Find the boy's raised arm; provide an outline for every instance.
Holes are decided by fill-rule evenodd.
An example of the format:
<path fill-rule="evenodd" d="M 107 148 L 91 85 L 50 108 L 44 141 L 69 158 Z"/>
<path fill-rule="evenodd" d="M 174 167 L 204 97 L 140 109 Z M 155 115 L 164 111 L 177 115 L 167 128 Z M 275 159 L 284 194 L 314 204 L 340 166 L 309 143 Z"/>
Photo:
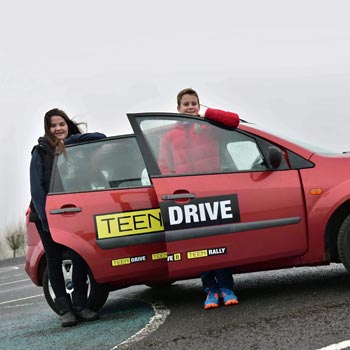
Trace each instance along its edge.
<path fill-rule="evenodd" d="M 237 127 L 239 123 L 240 119 L 237 113 L 220 110 L 218 109 L 208 108 L 205 112 L 204 116 L 205 118 L 225 125 L 231 127 Z"/>

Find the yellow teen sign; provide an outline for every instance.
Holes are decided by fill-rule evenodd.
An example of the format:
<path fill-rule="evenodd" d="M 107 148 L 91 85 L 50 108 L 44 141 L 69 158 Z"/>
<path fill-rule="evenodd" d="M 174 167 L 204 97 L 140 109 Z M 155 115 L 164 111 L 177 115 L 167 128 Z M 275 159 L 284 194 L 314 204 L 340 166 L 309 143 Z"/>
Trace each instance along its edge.
<path fill-rule="evenodd" d="M 119 237 L 140 234 L 163 231 L 164 229 L 163 222 L 159 208 L 156 209 L 152 209 L 128 212 L 116 213 L 100 215 L 95 215 L 95 222 L 97 235 L 98 239 L 102 239 Z"/>

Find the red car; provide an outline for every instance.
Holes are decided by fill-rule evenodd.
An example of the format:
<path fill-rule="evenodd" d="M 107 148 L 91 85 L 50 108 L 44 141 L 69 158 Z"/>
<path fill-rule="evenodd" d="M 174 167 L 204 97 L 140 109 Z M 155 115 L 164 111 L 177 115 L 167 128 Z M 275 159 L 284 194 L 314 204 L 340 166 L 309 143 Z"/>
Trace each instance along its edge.
<path fill-rule="evenodd" d="M 96 310 L 103 306 L 110 291 L 136 284 L 154 286 L 171 284 L 175 281 L 198 277 L 201 272 L 230 266 L 234 273 L 313 265 L 322 265 L 340 261 L 350 270 L 350 155 L 333 153 L 273 135 L 243 120 L 234 130 L 199 117 L 167 113 L 128 114 L 134 134 L 111 137 L 98 141 L 67 146 L 67 152 L 56 158 L 52 175 L 50 192 L 47 198 L 46 211 L 53 239 L 79 253 L 89 266 L 89 306 Z M 162 139 L 167 132 L 180 123 L 189 126 L 200 132 L 204 128 L 216 139 L 220 157 L 220 169 L 209 172 L 198 172 L 194 169 L 183 173 L 162 174 L 158 164 L 158 158 Z M 43 287 L 48 302 L 55 311 L 54 296 L 49 283 L 43 249 L 34 225 L 27 222 L 27 236 L 26 271 L 35 284 Z M 68 291 L 72 291 L 71 273 L 72 269 L 68 254 L 63 266 Z M 197 147 L 189 137 L 187 147 Z M 204 162 L 207 155 L 202 154 Z"/>

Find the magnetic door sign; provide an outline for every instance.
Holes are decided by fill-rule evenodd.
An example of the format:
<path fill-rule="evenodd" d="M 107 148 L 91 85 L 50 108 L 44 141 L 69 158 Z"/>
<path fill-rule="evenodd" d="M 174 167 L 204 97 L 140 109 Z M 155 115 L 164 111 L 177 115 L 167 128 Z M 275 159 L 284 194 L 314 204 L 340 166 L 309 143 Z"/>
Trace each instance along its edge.
<path fill-rule="evenodd" d="M 102 239 L 119 237 L 142 234 L 163 231 L 164 229 L 162 216 L 159 208 L 151 209 L 135 211 L 123 212 L 99 215 L 95 215 L 95 224 L 97 236 L 98 239 Z"/>
<path fill-rule="evenodd" d="M 240 215 L 237 194 L 219 196 L 197 198 L 192 200 L 187 204 L 174 205 L 174 202 L 161 202 L 160 205 L 166 230 L 173 230 L 209 226 L 240 222 Z"/>

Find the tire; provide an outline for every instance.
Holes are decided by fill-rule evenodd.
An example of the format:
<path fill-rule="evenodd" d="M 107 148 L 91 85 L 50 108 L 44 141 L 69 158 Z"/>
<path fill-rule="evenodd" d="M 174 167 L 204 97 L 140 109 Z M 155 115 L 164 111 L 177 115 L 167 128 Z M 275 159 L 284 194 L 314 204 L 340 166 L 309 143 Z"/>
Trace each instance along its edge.
<path fill-rule="evenodd" d="M 338 238 L 337 243 L 339 256 L 341 260 L 341 261 L 349 273 L 350 271 L 350 215 L 348 215 L 343 222 L 339 230 Z"/>
<path fill-rule="evenodd" d="M 92 275 L 90 271 L 88 271 L 87 279 L 88 289 L 87 293 L 88 293 L 87 307 L 92 310 L 97 311 L 101 309 L 105 303 L 107 299 L 109 294 L 109 290 L 103 285 L 99 284 L 95 282 Z M 43 290 L 45 298 L 48 304 L 54 312 L 58 313 L 58 309 L 54 301 L 55 299 L 55 295 L 50 283 L 48 275 L 48 270 L 45 266 L 43 277 Z M 73 266 L 70 260 L 67 259 L 62 261 L 62 268 L 65 282 L 66 286 L 66 290 L 69 295 L 73 292 L 74 288 L 72 281 L 72 268 Z"/>

